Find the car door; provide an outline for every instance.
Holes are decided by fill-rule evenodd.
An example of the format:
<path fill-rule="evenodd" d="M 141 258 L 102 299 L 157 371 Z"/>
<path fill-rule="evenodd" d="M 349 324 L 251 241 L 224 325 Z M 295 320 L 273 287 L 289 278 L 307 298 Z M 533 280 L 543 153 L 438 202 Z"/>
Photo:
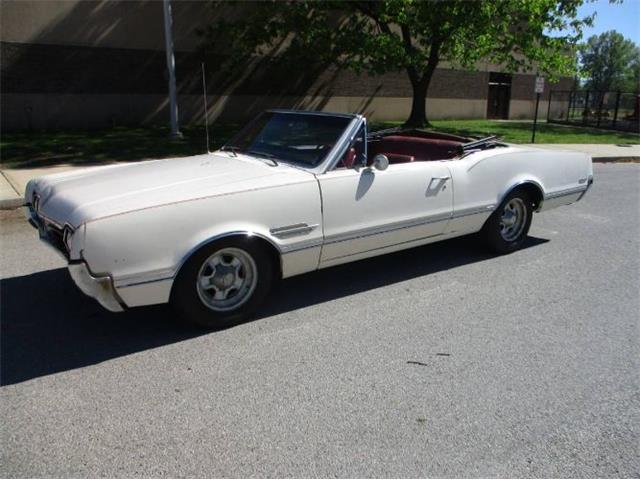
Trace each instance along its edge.
<path fill-rule="evenodd" d="M 405 245 L 439 236 L 444 233 L 451 215 L 453 198 L 450 172 L 445 161 L 430 161 L 393 164 L 383 171 L 371 167 L 337 168 L 318 176 L 322 196 L 323 212 L 324 243 L 319 264 L 335 264 L 350 260 L 354 256 L 371 256 L 388 247 Z"/>

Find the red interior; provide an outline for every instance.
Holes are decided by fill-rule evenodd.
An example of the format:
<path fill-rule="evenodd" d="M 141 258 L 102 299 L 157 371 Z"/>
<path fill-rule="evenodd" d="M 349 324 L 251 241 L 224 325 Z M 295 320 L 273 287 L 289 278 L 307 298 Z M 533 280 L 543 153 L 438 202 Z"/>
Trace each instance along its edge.
<path fill-rule="evenodd" d="M 342 160 L 342 162 L 345 168 L 352 168 L 356 158 L 356 149 L 352 146 L 346 153 Z"/>
<path fill-rule="evenodd" d="M 383 154 L 387 156 L 390 163 L 405 163 L 415 161 L 427 161 L 451 158 L 455 157 L 458 153 L 458 148 L 463 142 L 444 139 L 414 137 L 409 136 L 393 135 L 369 141 L 368 146 L 368 161 L 371 162 L 376 154 Z"/>

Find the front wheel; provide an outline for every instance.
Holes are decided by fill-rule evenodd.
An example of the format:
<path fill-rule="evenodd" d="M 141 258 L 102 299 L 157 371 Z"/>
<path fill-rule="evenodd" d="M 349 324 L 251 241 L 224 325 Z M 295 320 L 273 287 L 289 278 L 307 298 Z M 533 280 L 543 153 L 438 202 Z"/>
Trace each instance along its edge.
<path fill-rule="evenodd" d="M 171 297 L 171 305 L 189 321 L 205 328 L 225 328 L 236 324 L 246 319 L 254 313 L 269 291 L 274 275 L 272 260 L 262 246 L 247 239 L 229 239 L 210 244 L 197 251 L 185 264 L 176 279 Z"/>
<path fill-rule="evenodd" d="M 489 248 L 495 252 L 504 254 L 513 252 L 521 247 L 527 236 L 531 224 L 533 212 L 532 202 L 526 192 L 516 190 L 508 195 L 507 197 L 488 219 L 482 229 L 481 234 Z"/>

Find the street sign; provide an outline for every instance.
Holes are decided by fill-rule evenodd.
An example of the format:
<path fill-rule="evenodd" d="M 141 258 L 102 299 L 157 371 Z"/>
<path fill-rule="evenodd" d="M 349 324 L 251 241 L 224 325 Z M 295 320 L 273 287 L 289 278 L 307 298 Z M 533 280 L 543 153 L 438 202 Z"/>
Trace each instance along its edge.
<path fill-rule="evenodd" d="M 538 94 L 540 94 L 544 92 L 544 77 L 540 77 L 538 76 L 535 81 L 535 88 L 534 92 Z"/>

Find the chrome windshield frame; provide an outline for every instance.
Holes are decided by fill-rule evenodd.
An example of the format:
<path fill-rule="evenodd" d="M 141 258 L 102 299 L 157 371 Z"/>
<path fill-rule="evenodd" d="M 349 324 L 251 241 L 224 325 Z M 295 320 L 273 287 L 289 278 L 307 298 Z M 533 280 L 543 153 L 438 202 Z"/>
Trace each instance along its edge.
<path fill-rule="evenodd" d="M 312 115 L 343 118 L 351 118 L 351 120 L 332 148 L 321 163 L 314 167 L 307 166 L 296 162 L 290 161 L 285 158 L 276 158 L 278 162 L 307 171 L 316 175 L 322 174 L 333 169 L 339 160 L 355 137 L 361 125 L 366 122 L 364 117 L 359 114 L 348 114 L 299 110 L 271 109 L 265 111 L 268 113 L 280 113 L 306 115 Z M 253 156 L 244 152 L 237 152 L 244 155 Z"/>

